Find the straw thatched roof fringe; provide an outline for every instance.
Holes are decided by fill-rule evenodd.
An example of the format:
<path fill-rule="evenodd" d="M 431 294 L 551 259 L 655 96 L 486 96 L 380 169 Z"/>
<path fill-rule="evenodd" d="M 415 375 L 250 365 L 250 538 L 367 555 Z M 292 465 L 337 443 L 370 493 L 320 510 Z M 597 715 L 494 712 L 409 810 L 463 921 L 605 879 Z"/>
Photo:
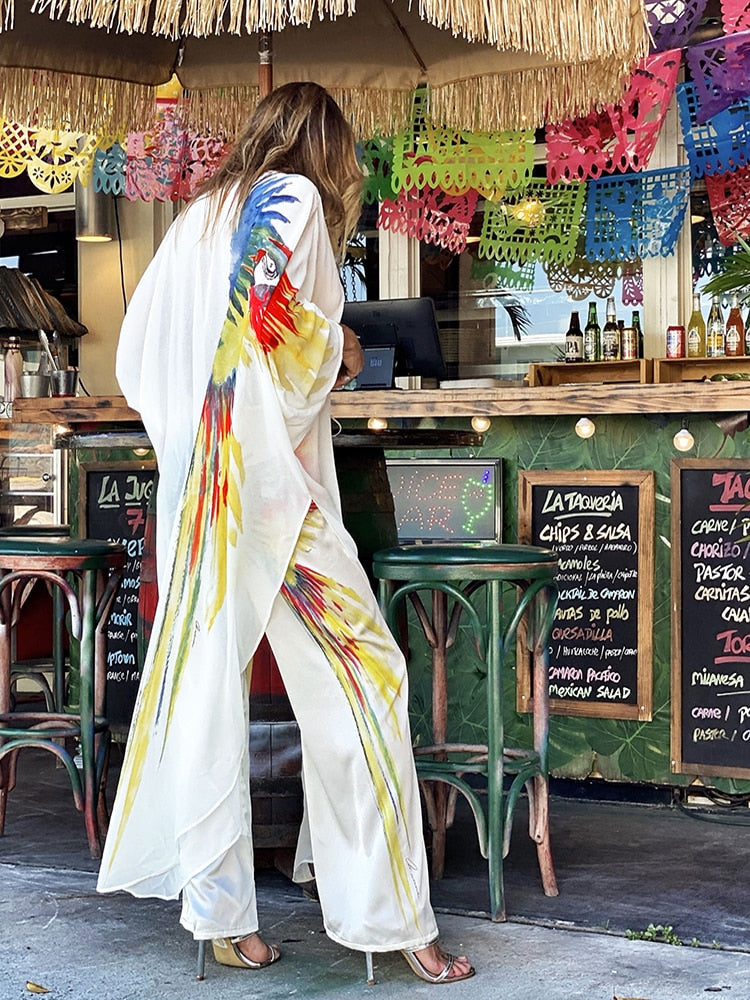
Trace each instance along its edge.
<path fill-rule="evenodd" d="M 616 58 L 595 64 L 540 67 L 466 80 L 430 89 L 430 109 L 434 120 L 449 127 L 487 131 L 535 127 L 589 112 L 592 106 L 618 102 L 629 69 Z M 0 68 L 0 117 L 30 126 L 63 127 L 76 131 L 123 137 L 127 132 L 145 130 L 153 122 L 156 88 L 118 81 L 23 69 Z M 257 86 L 240 85 L 187 91 L 181 101 L 181 113 L 188 126 L 201 134 L 225 135 L 231 139 L 240 132 L 259 99 Z M 331 88 L 331 93 L 353 125 L 359 138 L 366 138 L 378 133 L 391 134 L 409 125 L 412 105 L 412 90 L 344 89 Z"/>
<path fill-rule="evenodd" d="M 509 0 L 491 0 L 469 3 L 464 0 L 419 0 L 420 15 L 430 22 L 472 40 L 489 42 L 501 50 L 523 51 L 542 54 L 548 57 L 576 61 L 602 57 L 616 52 L 625 59 L 639 59 L 647 55 L 649 47 L 648 18 L 642 0 Z M 640 22 L 638 31 L 633 31 L 633 21 Z"/>
<path fill-rule="evenodd" d="M 479 77 L 432 89 L 430 93 L 430 112 L 434 121 L 451 125 L 457 122 L 474 122 L 462 127 L 477 131 L 497 131 L 521 128 L 534 128 L 588 114 L 593 107 L 600 108 L 605 104 L 616 103 L 621 99 L 624 85 L 629 77 L 629 68 L 617 58 L 594 64 L 554 66 L 534 68 L 492 76 Z"/>
<path fill-rule="evenodd" d="M 153 121 L 157 90 L 153 87 L 113 80 L 36 70 L 0 67 L 0 117 L 30 127 L 63 128 L 85 133 L 93 133 L 116 137 L 124 137 L 128 131 L 146 129 Z"/>
<path fill-rule="evenodd" d="M 194 131 L 198 134 L 224 136 L 231 140 L 240 134 L 259 100 L 259 90 L 257 86 L 238 85 L 229 87 L 213 88 L 203 91 L 183 91 L 178 101 L 177 109 L 180 121 L 189 129 Z"/>
<path fill-rule="evenodd" d="M 183 35 L 199 37 L 227 32 L 235 34 L 282 30 L 285 26 L 308 24 L 315 18 L 322 20 L 352 14 L 357 0 L 33 0 L 32 9 L 37 13 L 48 12 L 51 17 L 89 24 L 93 27 L 132 32 L 147 31 L 173 38 Z M 153 8 L 153 25 L 149 24 Z M 11 4 L 14 0 L 2 0 Z"/>
<path fill-rule="evenodd" d="M 352 14 L 355 10 L 356 0 L 301 0 L 244 0 L 230 0 L 230 18 L 228 30 L 238 33 L 243 29 L 250 33 L 257 30 L 268 31 L 278 31 L 288 24 L 309 24 L 316 17 L 321 20 Z M 210 4 L 212 0 L 205 0 Z"/>
<path fill-rule="evenodd" d="M 202 134 L 223 134 L 232 140 L 242 132 L 259 99 L 258 87 L 233 86 L 201 90 L 185 91 L 178 103 L 180 118 L 188 127 Z M 338 90 L 332 87 L 329 91 L 353 125 L 358 138 L 368 138 L 378 133 L 390 134 L 407 126 L 411 119 L 413 96 L 412 91 L 354 90 Z"/>
<path fill-rule="evenodd" d="M 541 127 L 546 124 L 589 113 L 591 107 L 618 102 L 629 70 L 621 61 L 612 58 L 606 64 L 546 67 L 477 78 L 430 89 L 430 114 L 434 121 L 456 129 L 488 131 Z M 234 138 L 241 132 L 258 99 L 257 87 L 224 87 L 184 92 L 180 118 L 191 128 Z M 355 90 L 338 90 L 331 88 L 330 92 L 354 127 L 358 138 L 368 138 L 376 134 L 394 134 L 410 125 L 413 103 L 413 91 Z"/>
<path fill-rule="evenodd" d="M 33 0 L 32 9 L 38 13 L 49 12 L 50 16 L 96 27 L 131 32 L 148 31 L 174 38 L 184 35 L 199 37 L 226 32 L 235 34 L 282 30 L 285 26 L 308 24 L 315 18 L 322 20 L 352 14 L 357 0 Z M 148 24 L 153 7 L 153 27 Z M 14 0 L 2 0 L 11 4 Z"/>
<path fill-rule="evenodd" d="M 436 44 L 424 75 L 410 63 L 347 62 L 347 42 L 362 41 L 357 18 L 339 17 L 335 27 L 313 20 L 312 26 L 279 33 L 276 75 L 277 83 L 292 78 L 311 53 L 308 34 L 316 39 L 306 79 L 321 79 L 351 118 L 360 136 L 394 132 L 408 123 L 412 88 L 426 80 L 431 86 L 433 119 L 449 127 L 481 131 L 536 126 L 590 112 L 591 107 L 619 101 L 630 70 L 648 48 L 648 31 L 642 0 L 420 0 L 420 11 L 447 27 L 441 32 L 418 20 L 415 1 L 410 27 L 424 49 Z M 147 127 L 153 115 L 154 84 L 165 81 L 175 58 L 176 44 L 146 33 L 123 34 L 98 32 L 97 45 L 76 47 L 70 37 L 90 29 L 55 23 L 66 44 L 41 49 L 35 35 L 42 33 L 46 42 L 54 25 L 40 20 L 25 7 L 18 10 L 17 49 L 12 34 L 3 47 L 4 61 L 58 67 L 54 70 L 0 68 L 0 116 L 22 123 L 117 135 Z M 200 133 L 236 135 L 257 101 L 255 66 L 249 53 L 245 60 L 246 37 L 193 40 L 198 48 L 191 61 L 190 40 L 180 78 L 193 90 L 190 112 Z M 290 16 L 317 18 L 347 10 L 354 0 L 177 0 L 34 0 L 36 7 L 55 17 L 77 12 L 134 28 L 148 15 L 176 25 L 187 9 L 208 31 L 219 8 L 231 19 Z M 362 21 L 384 29 L 391 0 L 359 0 Z M 468 31 L 489 35 L 508 48 L 500 55 L 492 48 L 449 38 L 460 19 Z M 7 18 L 15 0 L 0 0 L 0 11 Z M 108 77 L 125 76 L 143 83 L 119 82 Z M 336 45 L 344 49 L 344 59 L 336 60 Z M 405 0 L 393 10 L 408 10 Z M 518 46 L 530 47 L 531 53 L 516 51 Z M 380 17 L 366 19 L 376 8 Z M 70 68 L 86 75 L 61 72 Z"/>
<path fill-rule="evenodd" d="M 524 51 L 566 61 L 586 61 L 615 53 L 631 63 L 647 55 L 649 44 L 648 24 L 643 0 L 454 0 L 419 0 L 419 15 L 432 24 L 474 41 L 484 41 L 506 51 Z M 314 18 L 320 20 L 353 14 L 357 0 L 34 0 L 32 8 L 36 13 L 47 12 L 51 17 L 127 32 L 150 32 L 172 38 L 270 30 L 279 31 L 286 25 L 309 24 Z M 1 0 L 7 18 L 15 0 Z M 359 0 L 360 4 L 376 0 Z"/>

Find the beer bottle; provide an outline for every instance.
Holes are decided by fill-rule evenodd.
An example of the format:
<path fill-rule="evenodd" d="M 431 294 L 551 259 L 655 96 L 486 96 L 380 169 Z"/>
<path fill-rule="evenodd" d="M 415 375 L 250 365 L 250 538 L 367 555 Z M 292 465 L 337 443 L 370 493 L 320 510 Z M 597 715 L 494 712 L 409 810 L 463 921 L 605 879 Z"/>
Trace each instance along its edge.
<path fill-rule="evenodd" d="M 701 313 L 700 300 L 700 293 L 694 293 L 692 312 L 688 323 L 687 336 L 687 346 L 686 351 L 689 358 L 706 357 L 706 325 Z"/>
<path fill-rule="evenodd" d="M 639 314 L 638 310 L 634 310 L 632 314 L 632 325 L 635 332 L 637 344 L 637 358 L 642 359 L 644 356 L 644 347 L 643 332 L 641 327 Z"/>
<path fill-rule="evenodd" d="M 602 349 L 601 354 L 602 360 L 609 361 L 619 360 L 620 354 L 620 339 L 617 321 L 614 301 L 614 297 L 609 297 L 607 301 L 606 314 L 606 321 L 601 333 L 602 343 Z"/>
<path fill-rule="evenodd" d="M 601 360 L 601 344 L 600 342 L 601 332 L 597 316 L 597 307 L 595 301 L 590 301 L 588 308 L 588 317 L 586 325 L 584 329 L 583 350 L 583 360 L 587 362 L 597 361 Z"/>
<path fill-rule="evenodd" d="M 578 311 L 572 311 L 571 315 L 569 328 L 566 334 L 565 347 L 565 361 L 570 363 L 583 361 L 583 333 L 581 329 Z"/>

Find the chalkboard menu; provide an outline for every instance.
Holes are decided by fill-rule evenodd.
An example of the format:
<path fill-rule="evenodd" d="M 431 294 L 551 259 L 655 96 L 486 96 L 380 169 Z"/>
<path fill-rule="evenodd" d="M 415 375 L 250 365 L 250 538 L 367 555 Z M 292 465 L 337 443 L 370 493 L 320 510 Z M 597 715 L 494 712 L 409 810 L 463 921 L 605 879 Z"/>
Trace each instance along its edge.
<path fill-rule="evenodd" d="M 553 549 L 559 554 L 558 581 L 560 596 L 549 645 L 549 676 L 550 710 L 559 714 L 649 720 L 652 712 L 652 672 L 654 477 L 653 471 L 521 471 L 519 487 L 519 540 Z M 523 711 L 530 711 L 532 684 L 530 660 L 518 643 L 518 708 Z"/>
<path fill-rule="evenodd" d="M 672 771 L 683 773 L 748 778 L 750 770 L 750 461 L 741 459 L 715 460 L 684 459 L 672 461 L 672 718 L 671 741 Z"/>
<path fill-rule="evenodd" d="M 154 462 L 81 464 L 80 522 L 84 533 L 88 537 L 119 542 L 126 547 L 127 560 L 122 580 L 110 615 L 107 636 L 107 715 L 113 729 L 129 726 L 139 682 L 141 666 L 138 653 L 138 607 L 147 510 L 156 475 Z"/>

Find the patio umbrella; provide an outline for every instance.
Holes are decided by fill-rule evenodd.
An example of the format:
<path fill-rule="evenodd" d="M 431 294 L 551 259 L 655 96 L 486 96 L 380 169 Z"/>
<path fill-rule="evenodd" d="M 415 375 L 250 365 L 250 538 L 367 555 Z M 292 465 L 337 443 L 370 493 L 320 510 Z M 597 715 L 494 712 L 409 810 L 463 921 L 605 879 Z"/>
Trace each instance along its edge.
<path fill-rule="evenodd" d="M 648 51 L 648 34 L 642 0 L 545 0 L 462 0 L 435 0 L 426 7 L 447 10 L 442 27 L 430 23 L 405 0 L 360 0 L 357 11 L 330 19 L 313 16 L 308 24 L 288 24 L 272 34 L 274 82 L 311 79 L 327 87 L 354 119 L 360 132 L 393 131 L 407 122 L 414 88 L 421 83 L 430 86 L 432 116 L 453 127 L 485 130 L 509 127 L 531 127 L 589 110 L 591 104 L 616 100 L 632 65 Z M 183 17 L 171 25 L 184 33 L 178 39 L 153 33 L 155 13 L 151 12 L 148 31 L 119 31 L 128 24 L 113 14 L 140 0 L 108 5 L 112 29 L 72 23 L 31 11 L 31 0 L 1 0 L 8 13 L 0 39 L 0 115 L 13 120 L 51 125 L 64 123 L 79 131 L 117 131 L 146 125 L 153 108 L 154 87 L 168 81 L 174 71 L 190 93 L 195 124 L 233 133 L 257 96 L 258 42 L 268 34 L 243 28 L 236 34 L 229 14 L 222 20 L 225 0 L 217 0 L 215 19 L 198 25 Z M 485 12 L 479 21 L 466 19 L 465 35 L 487 41 L 470 41 L 460 35 L 460 10 L 475 7 Z M 308 1 L 308 8 L 325 10 L 347 0 Z M 64 1 L 52 7 L 55 16 L 68 8 Z M 188 4 L 171 4 L 181 12 Z"/>

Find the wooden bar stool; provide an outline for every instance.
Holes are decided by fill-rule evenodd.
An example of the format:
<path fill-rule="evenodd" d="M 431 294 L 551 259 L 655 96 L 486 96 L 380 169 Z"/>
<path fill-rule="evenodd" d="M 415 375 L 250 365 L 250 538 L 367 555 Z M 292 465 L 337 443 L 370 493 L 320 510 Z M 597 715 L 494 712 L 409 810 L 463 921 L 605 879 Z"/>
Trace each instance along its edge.
<path fill-rule="evenodd" d="M 544 892 L 550 896 L 558 895 L 550 847 L 548 813 L 548 743 L 549 711 L 547 666 L 548 640 L 557 604 L 557 553 L 531 545 L 469 544 L 400 545 L 374 554 L 373 573 L 379 581 L 380 604 L 394 635 L 399 636 L 399 607 L 406 596 L 411 601 L 432 652 L 432 745 L 415 748 L 416 770 L 425 799 L 432 836 L 432 876 L 439 879 L 443 875 L 446 830 L 452 824 L 458 792 L 465 796 L 474 814 L 481 853 L 488 860 L 491 916 L 495 920 L 505 920 L 503 859 L 508 853 L 514 808 L 525 784 L 529 798 L 529 834 L 536 843 Z M 448 739 L 448 689 L 447 650 L 453 645 L 463 613 L 469 620 L 479 653 L 486 664 L 487 744 L 451 743 Z M 525 617 L 527 645 L 533 658 L 534 691 L 533 720 L 533 749 L 504 748 L 503 659 Z M 469 776 L 482 775 L 487 781 L 486 810 L 476 786 Z M 503 587 L 514 596 L 514 606 L 503 622 Z M 473 595 L 481 590 L 486 600 L 484 623 Z M 431 595 L 431 616 L 419 595 L 427 590 Z M 512 777 L 506 791 L 504 775 Z"/>
<path fill-rule="evenodd" d="M 65 700 L 65 687 L 64 598 L 58 588 L 51 587 L 53 608 L 53 624 L 51 662 L 45 661 L 39 662 L 19 659 L 16 646 L 16 638 L 22 610 L 23 598 L 26 587 L 14 589 L 14 602 L 11 626 L 12 630 L 11 643 L 11 709 L 18 682 L 23 679 L 31 681 L 42 693 L 48 711 L 62 711 Z M 7 537 L 70 539 L 70 525 L 39 523 L 26 523 L 0 528 L 0 539 Z M 28 590 L 32 589 L 36 581 L 28 581 Z M 52 687 L 48 679 L 48 673 L 52 673 Z"/>
<path fill-rule="evenodd" d="M 91 858 L 101 857 L 100 829 L 103 834 L 108 819 L 103 789 L 109 745 L 109 732 L 105 714 L 106 686 L 106 624 L 126 560 L 125 548 L 118 543 L 88 539 L 61 539 L 24 536 L 0 536 L 0 834 L 3 834 L 8 793 L 15 787 L 17 755 L 23 747 L 36 746 L 52 752 L 64 764 L 71 782 L 76 807 L 83 813 Z M 10 711 L 12 676 L 11 644 L 16 596 L 21 586 L 34 579 L 46 580 L 61 596 L 60 613 L 70 612 L 70 638 L 77 640 L 80 665 L 80 704 L 75 713 L 63 711 L 63 705 L 54 704 L 54 711 L 32 712 Z M 80 772 L 68 747 L 73 740 L 80 742 L 81 765 Z"/>

